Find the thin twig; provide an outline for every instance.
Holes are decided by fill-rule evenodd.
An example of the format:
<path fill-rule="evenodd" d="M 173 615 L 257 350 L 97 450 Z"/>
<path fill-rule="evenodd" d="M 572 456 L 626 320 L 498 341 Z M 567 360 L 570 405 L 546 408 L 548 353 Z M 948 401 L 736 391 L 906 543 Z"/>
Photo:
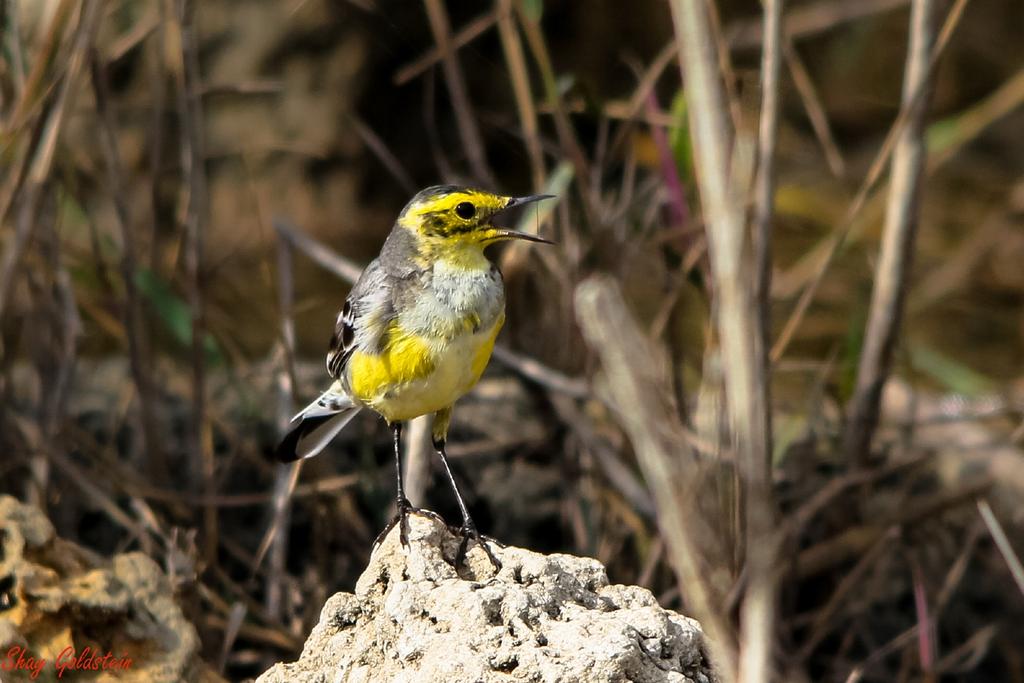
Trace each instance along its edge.
<path fill-rule="evenodd" d="M 232 605 L 224 630 L 224 635 L 217 667 L 220 674 L 224 673 L 231 650 L 233 647 L 246 616 L 247 612 L 246 606 L 241 601 L 237 601 Z"/>
<path fill-rule="evenodd" d="M 1024 100 L 1024 69 L 1020 69 L 1011 77 L 1005 81 L 995 90 L 965 110 L 956 113 L 950 118 L 955 119 L 955 134 L 946 139 L 941 149 L 927 162 L 929 171 L 954 155 L 967 143 L 975 139 L 990 125 L 1019 108 Z M 942 124 L 938 123 L 929 130 L 929 149 L 932 150 L 933 138 L 932 129 L 937 132 Z"/>
<path fill-rule="evenodd" d="M 783 22 L 783 32 L 793 39 L 799 39 L 836 28 L 843 24 L 855 21 L 900 8 L 908 4 L 911 0 L 859 0 L 855 2 L 847 2 L 843 0 L 820 0 L 816 2 L 797 6 L 786 12 Z M 759 18 L 740 21 L 727 26 L 725 32 L 727 41 L 733 49 L 746 49 L 760 47 L 765 34 L 763 20 Z"/>
<path fill-rule="evenodd" d="M 781 70 L 780 43 L 782 38 L 781 23 L 784 0 L 763 0 L 765 33 L 761 64 L 762 100 L 758 133 L 757 174 L 755 184 L 752 235 L 755 269 L 755 306 L 761 343 L 761 358 L 765 406 L 771 406 L 771 362 L 768 356 L 770 344 L 770 302 L 772 263 L 772 225 L 774 213 L 775 179 L 775 160 L 781 92 L 780 75 Z M 771 419 L 765 422 L 767 453 L 772 453 Z"/>
<path fill-rule="evenodd" d="M 404 435 L 403 454 L 403 471 L 405 478 L 405 491 L 407 497 L 415 507 L 425 504 L 425 494 L 431 478 L 431 459 L 433 455 L 431 437 L 431 417 L 424 415 L 411 420 Z"/>
<path fill-rule="evenodd" d="M 22 95 L 25 83 L 24 48 L 20 34 L 21 23 L 19 19 L 18 2 L 7 2 L 3 10 L 4 14 L 5 24 L 0 30 L 3 46 L 10 60 L 9 71 L 14 97 L 18 98 Z"/>
<path fill-rule="evenodd" d="M 436 80 L 434 70 L 427 73 L 425 85 L 423 89 L 423 105 L 421 109 L 423 113 L 423 126 L 432 156 L 441 178 L 449 182 L 456 177 L 440 139 L 435 112 L 435 94 Z"/>
<path fill-rule="evenodd" d="M 102 477 L 97 477 L 87 471 L 82 469 L 69 457 L 54 451 L 47 455 L 56 467 L 55 469 L 63 474 L 94 503 L 110 520 L 130 533 L 136 539 L 141 541 L 148 537 L 147 528 L 126 513 L 97 481 L 102 481 Z M 165 544 L 166 540 L 153 533 L 153 537 Z"/>
<path fill-rule="evenodd" d="M 929 88 L 929 58 L 932 48 L 934 6 L 932 0 L 916 0 L 912 3 L 910 35 L 901 106 L 908 111 L 907 121 L 893 151 L 893 165 L 881 252 L 875 276 L 864 346 L 859 363 L 856 388 L 850 404 L 844 439 L 844 449 L 847 461 L 863 465 L 867 458 L 869 447 L 878 419 L 882 389 L 891 369 L 893 350 L 900 325 L 917 225 L 921 178 L 926 152 L 924 130 Z"/>
<path fill-rule="evenodd" d="M 918 640 L 919 662 L 927 680 L 934 680 L 933 673 L 936 649 L 935 644 L 936 638 L 934 621 L 930 615 L 925 583 L 919 560 L 912 554 L 909 559 L 911 569 L 913 593 L 918 629 Z"/>
<path fill-rule="evenodd" d="M 295 379 L 294 361 L 295 331 L 292 310 L 294 298 L 294 280 L 292 270 L 292 256 L 290 243 L 279 235 L 277 242 L 278 305 L 280 312 L 280 343 L 282 362 L 277 377 L 278 399 L 277 426 L 280 437 L 287 430 L 294 409 Z M 296 476 L 292 470 L 301 468 L 301 460 L 288 467 L 275 468 L 270 527 L 278 532 L 272 536 L 265 587 L 265 605 L 268 613 L 275 619 L 280 618 L 282 610 L 283 588 L 280 578 L 285 571 L 289 537 L 290 502 Z"/>
<path fill-rule="evenodd" d="M 657 511 L 649 489 L 636 475 L 633 468 L 626 463 L 621 453 L 604 438 L 590 416 L 580 409 L 578 403 L 567 396 L 551 395 L 551 401 L 563 423 L 570 425 L 581 441 L 583 446 L 592 453 L 608 480 L 636 512 L 650 519 L 657 520 Z M 644 581 L 639 581 L 639 585 L 644 585 Z"/>
<path fill-rule="evenodd" d="M 651 92 L 664 71 L 676 56 L 678 51 L 674 37 L 657 54 L 640 78 L 635 89 L 628 102 L 624 111 L 619 113 L 619 117 L 627 121 L 633 121 L 643 109 L 648 100 L 648 94 Z M 619 126 L 609 146 L 609 156 L 616 154 L 621 147 L 629 137 L 633 130 L 632 125 Z M 610 107 L 606 105 L 604 114 L 612 118 L 617 118 L 610 112 Z M 670 119 L 664 122 L 665 126 L 670 126 L 674 123 Z M 648 121 L 652 125 L 656 124 L 652 121 Z"/>
<path fill-rule="evenodd" d="M 55 439 L 65 406 L 76 354 L 79 322 L 67 272 L 61 259 L 59 238 L 53 213 L 56 197 L 50 183 L 56 149 L 69 104 L 78 85 L 78 77 L 94 39 L 100 15 L 100 3 L 94 0 L 78 6 L 78 21 L 70 35 L 71 48 L 67 52 L 66 70 L 62 74 L 50 70 L 51 60 L 64 45 L 65 33 L 75 12 L 63 2 L 56 8 L 43 46 L 37 55 L 13 118 L 17 120 L 19 111 L 28 121 L 36 107 L 28 104 L 33 94 L 39 97 L 34 102 L 43 112 L 33 124 L 32 131 L 22 149 L 23 155 L 0 193 L 0 222 L 12 205 L 18 205 L 13 238 L 7 242 L 0 268 L 0 315 L 3 311 L 15 276 L 24 264 L 22 257 L 33 236 L 40 242 L 40 253 L 46 260 L 45 268 L 53 277 L 47 288 L 55 290 L 60 321 L 51 332 L 54 356 L 37 368 L 43 387 L 38 410 L 46 451 L 34 453 L 29 459 L 30 478 L 27 482 L 26 496 L 31 503 L 45 510 L 48 503 L 50 464 L 46 456 L 59 450 Z M 35 292 L 48 299 L 38 308 L 51 308 L 51 292 Z M 46 233 L 38 236 L 41 226 L 46 226 Z M 49 344 L 45 338 L 36 343 Z"/>
<path fill-rule="evenodd" d="M 286 521 L 287 503 L 291 498 L 295 490 L 299 474 L 301 470 L 301 460 L 284 470 L 283 475 L 275 478 L 275 489 L 272 498 L 273 513 L 271 518 L 271 522 L 264 534 L 252 560 L 250 580 L 254 579 L 260 569 L 263 560 L 274 543 L 282 526 Z M 278 567 L 278 577 L 282 575 L 281 568 Z"/>
<path fill-rule="evenodd" d="M 455 51 L 448 15 L 442 0 L 424 0 L 431 29 L 440 54 L 445 79 L 450 95 L 463 147 L 473 173 L 479 181 L 490 185 L 494 185 L 494 178 L 486 160 L 485 147 L 482 140 L 467 90 L 463 73 Z"/>
<path fill-rule="evenodd" d="M 724 37 L 717 3 L 713 0 L 703 0 L 709 34 L 713 39 L 716 60 L 724 97 L 732 124 L 731 129 L 727 128 L 726 133 L 730 134 L 743 128 L 743 120 L 737 76 L 732 64 L 732 58 Z"/>
<path fill-rule="evenodd" d="M 1024 566 L 1014 550 L 1006 534 L 986 499 L 978 499 L 977 506 L 987 528 L 1009 569 L 1013 579 L 1020 591 L 1024 596 Z"/>
<path fill-rule="evenodd" d="M 821 146 L 830 169 L 834 175 L 841 178 L 845 175 L 846 165 L 833 133 L 826 113 L 808 70 L 796 49 L 790 36 L 784 33 L 782 37 L 782 50 L 789 71 L 818 141 Z"/>
<path fill-rule="evenodd" d="M 541 76 L 545 98 L 553 113 L 556 132 L 563 153 L 573 165 L 583 202 L 582 206 L 590 226 L 598 226 L 600 213 L 590 182 L 590 171 L 585 152 L 579 142 L 568 115 L 563 98 L 559 90 L 554 70 L 544 37 L 536 20 L 524 12 L 521 5 L 517 5 L 519 21 L 528 45 Z"/>
<path fill-rule="evenodd" d="M 331 272 L 339 278 L 351 284 L 355 283 L 362 271 L 362 267 L 354 262 L 338 254 L 302 231 L 285 219 L 278 217 L 273 220 L 274 229 L 290 243 L 309 257 L 322 267 Z"/>
<path fill-rule="evenodd" d="M 204 495 L 212 497 L 215 489 L 213 452 L 206 410 L 205 328 L 204 303 L 204 236 L 207 207 L 204 145 L 197 35 L 193 21 L 195 9 L 190 0 L 177 0 L 176 10 L 180 33 L 180 53 L 182 64 L 179 86 L 179 123 L 181 127 L 181 142 L 183 177 L 188 196 L 185 226 L 186 234 L 186 268 L 189 282 L 188 297 L 191 316 L 192 397 L 193 401 L 190 447 L 192 476 L 199 476 Z M 203 555 L 208 563 L 215 564 L 217 551 L 217 508 L 206 505 L 203 509 Z"/>
<path fill-rule="evenodd" d="M 893 526 L 873 539 L 870 545 L 859 555 L 859 559 L 851 570 L 844 574 L 824 606 L 818 611 L 810 628 L 810 634 L 795 657 L 799 661 L 805 661 L 831 630 L 829 623 L 843 602 L 860 583 L 866 571 L 885 555 L 884 551 L 898 538 L 898 528 Z"/>
<path fill-rule="evenodd" d="M 108 106 L 109 92 L 98 53 L 94 48 L 91 53 L 90 66 L 99 126 L 99 137 L 106 163 L 108 183 L 115 210 L 114 214 L 122 240 L 120 267 L 125 294 L 122 315 L 128 346 L 130 371 L 138 393 L 139 411 L 142 427 L 144 459 L 153 477 L 169 477 L 158 433 L 156 420 L 153 410 L 153 392 L 149 373 L 150 361 L 148 332 L 143 324 L 144 309 L 136 286 L 137 254 L 134 229 L 131 224 L 125 196 L 121 158 L 117 145 L 113 116 Z"/>
<path fill-rule="evenodd" d="M 121 34 L 111 42 L 107 50 L 107 57 L 111 63 L 119 60 L 146 40 L 152 32 L 159 29 L 161 22 L 161 11 L 150 11 L 142 17 L 126 32 Z M 162 5 L 159 1 L 156 5 Z"/>
<path fill-rule="evenodd" d="M 897 139 L 905 126 L 909 112 L 906 107 L 902 107 L 855 196 L 840 222 L 836 227 L 821 259 L 771 350 L 771 359 L 778 362 L 796 331 L 836 255 L 845 242 L 862 208 L 867 202 L 881 177 Z M 947 16 L 929 61 L 928 72 L 932 71 L 958 24 L 968 0 L 958 0 Z M 915 99 L 923 95 L 923 90 L 918 90 L 914 95 Z"/>
<path fill-rule="evenodd" d="M 458 50 L 471 42 L 491 28 L 499 18 L 500 13 L 492 10 L 482 14 L 470 21 L 452 36 L 451 44 L 452 50 Z M 397 71 L 393 77 L 393 83 L 397 86 L 404 85 L 429 69 L 444 58 L 444 53 L 438 46 L 434 46 L 425 53 Z"/>
<path fill-rule="evenodd" d="M 353 116 L 349 118 L 356 133 L 392 175 L 395 180 L 399 183 L 410 197 L 417 191 L 417 186 L 400 161 L 391 151 L 383 140 L 367 125 L 359 117 Z"/>
<path fill-rule="evenodd" d="M 159 215 L 161 210 L 160 183 L 165 128 L 166 72 L 166 40 L 167 8 L 164 0 L 157 0 L 157 23 L 154 34 L 154 43 L 152 49 L 154 56 L 151 60 L 150 83 L 151 110 L 148 137 L 149 197 L 149 228 L 150 252 L 148 262 L 150 270 L 158 272 L 160 249 Z"/>
<path fill-rule="evenodd" d="M 979 529 L 975 528 L 970 533 L 957 559 L 946 574 L 941 590 L 935 601 L 935 614 L 933 622 L 937 623 L 944 608 L 954 591 L 965 575 L 968 563 L 972 556 L 980 534 Z M 876 649 L 858 664 L 852 668 L 846 679 L 846 683 L 855 683 L 863 678 L 865 672 L 877 662 L 883 658 L 909 644 L 913 638 L 917 636 L 920 623 L 904 631 L 882 646 Z"/>
<path fill-rule="evenodd" d="M 44 42 L 36 52 L 36 57 L 17 104 L 7 123 L 5 133 L 17 140 L 26 138 L 17 167 L 10 171 L 6 182 L 0 190 L 0 222 L 5 220 L 16 199 L 24 207 L 38 201 L 40 185 L 49 177 L 56 148 L 67 106 L 96 31 L 100 14 L 97 2 L 89 2 L 80 7 L 79 21 L 74 33 L 74 47 L 70 51 L 60 77 L 55 77 L 55 83 L 47 83 L 46 78 L 53 75 L 50 69 L 62 45 L 61 41 L 74 14 L 75 2 L 61 2 L 54 11 Z M 4 312 L 12 283 L 22 263 L 21 257 L 34 229 L 34 221 L 18 222 L 13 239 L 8 239 L 0 262 L 0 316 Z M 16 131 L 29 122 L 37 108 L 45 112 L 35 121 L 30 135 L 15 135 Z"/>
<path fill-rule="evenodd" d="M 961 673 L 971 671 L 985 658 L 992 644 L 999 632 L 1000 623 L 996 622 L 983 625 L 962 643 L 945 654 L 935 665 L 931 681 L 941 680 L 944 675 L 950 673 Z"/>
<path fill-rule="evenodd" d="M 518 353 L 502 346 L 495 346 L 493 352 L 494 358 L 503 364 L 519 373 L 524 377 L 535 382 L 540 385 L 575 398 L 585 398 L 591 396 L 591 390 L 588 383 L 584 380 L 570 377 L 545 365 L 533 358 Z"/>
<path fill-rule="evenodd" d="M 538 192 L 543 189 L 545 181 L 545 170 L 537 123 L 537 114 L 530 86 L 529 72 L 516 26 L 513 10 L 513 0 L 500 0 L 498 16 L 498 28 L 508 70 L 511 79 L 519 118 L 530 163 L 534 190 Z"/>

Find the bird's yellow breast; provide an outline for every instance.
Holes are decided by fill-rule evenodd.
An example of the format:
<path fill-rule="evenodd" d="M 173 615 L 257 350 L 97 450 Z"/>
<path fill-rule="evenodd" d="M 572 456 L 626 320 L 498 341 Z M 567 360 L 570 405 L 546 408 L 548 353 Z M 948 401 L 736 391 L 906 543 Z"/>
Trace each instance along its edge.
<path fill-rule="evenodd" d="M 349 360 L 349 385 L 353 397 L 377 411 L 389 421 L 402 421 L 438 411 L 451 405 L 477 383 L 490 358 L 496 338 L 504 322 L 503 312 L 489 329 L 472 331 L 470 324 L 464 332 L 447 338 L 425 337 L 403 331 L 395 322 L 388 331 L 387 342 L 380 354 L 356 351 Z"/>

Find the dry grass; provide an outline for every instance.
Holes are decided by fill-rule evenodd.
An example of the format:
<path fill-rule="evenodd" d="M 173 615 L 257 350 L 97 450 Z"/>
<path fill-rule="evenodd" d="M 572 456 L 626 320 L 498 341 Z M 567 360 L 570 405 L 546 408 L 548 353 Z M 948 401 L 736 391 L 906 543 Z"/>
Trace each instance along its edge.
<path fill-rule="evenodd" d="M 664 30 L 623 58 L 628 86 L 584 67 L 586 45 L 563 44 L 578 14 L 552 3 L 500 0 L 475 17 L 439 0 L 408 8 L 291 3 L 279 21 L 232 18 L 214 1 L 55 2 L 38 11 L 0 1 L 0 220 L 0 382 L 5 409 L 0 416 L 0 487 L 48 509 L 62 534 L 102 552 L 138 547 L 167 566 L 207 645 L 206 659 L 239 680 L 296 652 L 327 595 L 354 582 L 389 511 L 393 470 L 387 436 L 372 419 L 355 422 L 328 456 L 285 471 L 265 459 L 288 416 L 324 382 L 319 355 L 335 310 L 411 189 L 440 179 L 559 194 L 558 205 L 524 217 L 521 228 L 554 237 L 558 247 L 500 253 L 510 292 L 509 325 L 486 380 L 456 413 L 451 453 L 481 527 L 506 542 L 597 556 L 615 581 L 647 585 L 667 605 L 699 617 L 723 681 L 1024 680 L 1020 497 L 1024 492 L 1024 403 L 1019 258 L 1023 258 L 1019 162 L 983 150 L 1017 144 L 1001 125 L 1024 101 L 1022 56 L 1008 55 L 983 94 L 965 86 L 941 60 L 965 59 L 962 41 L 1000 33 L 996 21 L 964 1 L 749 3 L 738 18 L 697 0 L 634 9 L 663 20 Z M 841 46 L 866 60 L 898 34 L 907 62 L 901 96 L 857 134 L 839 107 L 829 57 Z M 431 460 L 409 439 L 409 490 L 444 513 L 455 510 L 431 480 Z M 234 62 L 260 65 L 236 80 L 224 76 L 225 25 L 239 32 Z M 404 104 L 401 117 L 377 104 L 384 95 Z"/>

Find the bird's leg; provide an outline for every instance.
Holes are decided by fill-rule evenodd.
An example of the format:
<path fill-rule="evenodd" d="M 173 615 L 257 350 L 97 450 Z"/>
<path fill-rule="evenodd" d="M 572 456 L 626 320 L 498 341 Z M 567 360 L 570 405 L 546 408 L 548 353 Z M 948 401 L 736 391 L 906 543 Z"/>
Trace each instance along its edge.
<path fill-rule="evenodd" d="M 414 509 L 410 502 L 405 495 L 402 469 L 401 446 L 400 448 L 402 426 L 401 422 L 388 423 L 392 431 L 396 464 L 396 481 L 397 485 L 396 504 L 396 515 L 380 534 L 375 542 L 376 547 L 395 525 L 399 525 L 400 541 L 403 547 L 408 548 L 408 516 Z"/>
<path fill-rule="evenodd" d="M 493 554 L 486 541 L 479 532 L 469 513 L 464 501 L 457 486 L 451 469 L 448 462 L 445 448 L 447 427 L 451 409 L 449 408 L 436 414 L 433 435 L 433 445 L 441 460 L 460 509 L 463 521 L 460 531 L 462 538 L 456 558 L 456 566 L 464 561 L 468 543 L 471 538 L 485 551 L 493 567 L 498 571 L 501 567 L 501 563 Z"/>

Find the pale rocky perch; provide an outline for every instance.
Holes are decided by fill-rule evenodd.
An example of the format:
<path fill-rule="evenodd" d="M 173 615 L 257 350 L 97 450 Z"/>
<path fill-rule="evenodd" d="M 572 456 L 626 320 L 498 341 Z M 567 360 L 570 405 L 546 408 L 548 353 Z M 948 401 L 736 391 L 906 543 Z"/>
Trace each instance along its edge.
<path fill-rule="evenodd" d="M 471 547 L 465 566 L 456 571 L 454 560 L 459 540 L 433 515 L 415 514 L 409 518 L 409 549 L 402 549 L 394 529 L 375 552 L 352 593 L 338 593 L 329 599 L 297 662 L 277 664 L 261 676 L 257 683 L 398 681 L 533 682 L 676 682 L 711 683 L 715 680 L 704 655 L 702 630 L 696 621 L 660 607 L 649 590 L 634 586 L 610 585 L 604 567 L 596 560 L 560 554 L 544 555 L 514 547 L 493 547 L 503 566 L 496 574 L 480 547 Z"/>

